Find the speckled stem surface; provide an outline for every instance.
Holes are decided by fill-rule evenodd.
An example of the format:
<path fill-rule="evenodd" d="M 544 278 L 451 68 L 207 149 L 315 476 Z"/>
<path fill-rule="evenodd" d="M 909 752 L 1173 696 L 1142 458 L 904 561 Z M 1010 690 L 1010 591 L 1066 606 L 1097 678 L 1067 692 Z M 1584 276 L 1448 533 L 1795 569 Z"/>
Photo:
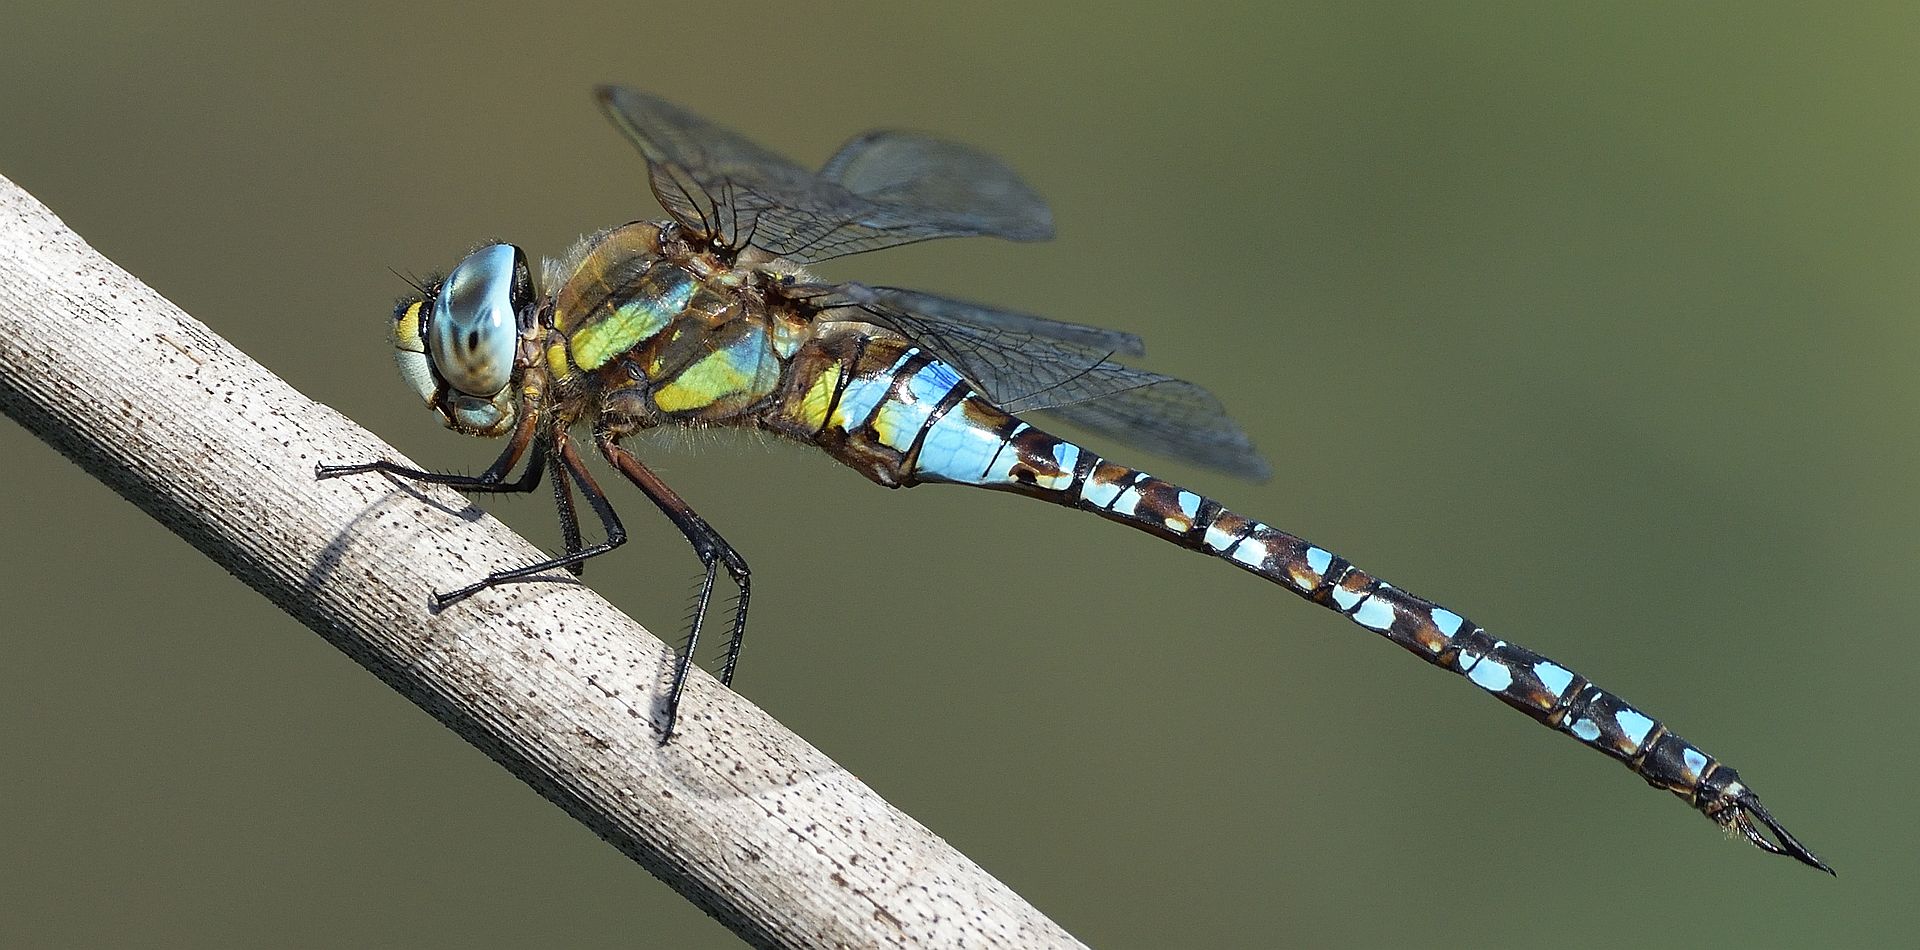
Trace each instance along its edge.
<path fill-rule="evenodd" d="M 746 701 L 701 674 L 689 683 L 675 739 L 663 747 L 656 728 L 673 655 L 667 647 L 587 588 L 563 584 L 516 585 L 490 590 L 437 615 L 428 613 L 426 591 L 454 589 L 482 574 L 538 559 L 542 553 L 453 492 L 372 477 L 315 481 L 315 463 L 403 457 L 349 420 L 302 395 L 91 248 L 27 193 L 0 177 L 0 409 L 260 592 L 751 943 L 777 947 L 1079 947 L 1071 936 L 954 849 Z"/>

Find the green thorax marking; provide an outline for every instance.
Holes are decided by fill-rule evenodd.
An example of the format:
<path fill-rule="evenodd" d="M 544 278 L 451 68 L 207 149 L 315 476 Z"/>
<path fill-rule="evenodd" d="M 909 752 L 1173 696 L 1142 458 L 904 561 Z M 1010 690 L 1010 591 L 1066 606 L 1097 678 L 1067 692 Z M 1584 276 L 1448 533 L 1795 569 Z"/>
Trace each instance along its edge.
<path fill-rule="evenodd" d="M 703 417 L 720 418 L 737 413 L 772 393 L 779 381 L 782 369 L 764 324 L 743 318 L 713 331 L 701 344 L 712 349 L 686 363 L 670 380 L 654 376 L 656 385 L 652 392 L 655 405 L 663 412 L 682 413 L 698 410 Z"/>
<path fill-rule="evenodd" d="M 555 327 L 567 336 L 572 361 L 583 370 L 595 370 L 662 331 L 684 313 L 700 284 L 694 276 L 676 265 L 657 259 L 648 262 L 627 280 L 619 280 L 611 273 L 604 275 L 607 292 L 583 313 L 555 312 Z"/>

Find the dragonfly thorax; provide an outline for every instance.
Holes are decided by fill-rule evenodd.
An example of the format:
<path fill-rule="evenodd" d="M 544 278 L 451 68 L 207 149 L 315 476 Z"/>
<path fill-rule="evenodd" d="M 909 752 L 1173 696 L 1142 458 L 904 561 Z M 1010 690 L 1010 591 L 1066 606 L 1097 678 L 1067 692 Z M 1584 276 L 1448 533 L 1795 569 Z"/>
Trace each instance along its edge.
<path fill-rule="evenodd" d="M 565 277 L 548 313 L 544 365 L 553 386 L 553 412 L 565 424 L 589 420 L 621 432 L 669 424 L 748 424 L 749 411 L 773 395 L 794 352 L 811 335 L 812 313 L 787 302 L 779 295 L 780 273 L 677 237 L 675 227 L 638 221 L 591 237 L 559 270 Z"/>

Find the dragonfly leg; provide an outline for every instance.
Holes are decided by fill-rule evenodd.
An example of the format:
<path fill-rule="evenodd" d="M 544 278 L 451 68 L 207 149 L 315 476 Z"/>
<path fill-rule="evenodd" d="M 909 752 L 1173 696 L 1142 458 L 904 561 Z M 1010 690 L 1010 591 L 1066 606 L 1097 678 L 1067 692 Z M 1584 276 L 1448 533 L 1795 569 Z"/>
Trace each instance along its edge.
<path fill-rule="evenodd" d="M 679 530 L 694 548 L 705 569 L 685 652 L 677 660 L 669 692 L 664 737 L 670 738 L 684 686 L 694 660 L 699 638 L 720 568 L 724 567 L 739 590 L 721 681 L 730 686 L 743 642 L 750 588 L 750 571 L 743 557 L 639 459 L 617 444 L 616 436 L 603 430 L 595 434 L 602 455 L 644 492 Z"/>
<path fill-rule="evenodd" d="M 343 465 L 316 465 L 316 480 L 373 472 L 379 472 L 416 481 L 445 485 L 464 492 L 483 493 L 530 493 L 538 487 L 545 467 L 546 445 L 534 440 L 537 421 L 530 413 L 516 429 L 509 443 L 497 459 L 480 476 L 432 472 L 406 467 L 385 460 Z M 516 481 L 506 482 L 507 475 L 527 451 L 530 445 L 533 451 L 526 471 Z"/>
<path fill-rule="evenodd" d="M 567 555 L 575 555 L 583 550 L 581 533 L 572 495 L 570 479 L 565 469 L 560 453 L 555 453 L 548 459 L 552 476 L 554 496 L 564 543 L 564 550 Z M 575 562 L 564 566 L 577 577 L 583 573 L 584 562 Z"/>
<path fill-rule="evenodd" d="M 614 549 L 625 543 L 627 535 L 617 515 L 563 431 L 555 434 L 553 450 L 561 462 L 560 466 L 578 485 L 582 494 L 601 521 L 607 536 L 601 543 L 578 549 L 578 525 L 574 520 L 569 552 L 562 556 L 487 575 L 479 581 L 457 590 L 432 595 L 432 607 L 436 612 L 488 588 L 521 580 L 559 568 L 570 568 Z M 571 513 L 570 497 L 563 510 L 563 530 L 566 526 L 564 516 Z"/>

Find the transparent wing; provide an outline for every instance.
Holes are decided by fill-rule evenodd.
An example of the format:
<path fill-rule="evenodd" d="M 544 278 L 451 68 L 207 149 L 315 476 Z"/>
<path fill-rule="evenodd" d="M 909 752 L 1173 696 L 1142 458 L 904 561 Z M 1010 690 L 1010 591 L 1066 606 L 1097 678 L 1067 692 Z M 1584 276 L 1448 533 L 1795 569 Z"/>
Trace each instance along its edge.
<path fill-rule="evenodd" d="M 936 238 L 987 235 L 1028 242 L 1051 237 L 1051 220 L 1044 203 L 1002 163 L 978 151 L 910 133 L 876 133 L 854 139 L 829 163 L 832 175 L 815 174 L 733 132 L 656 96 L 621 87 L 601 86 L 596 97 L 611 120 L 647 157 L 654 194 L 677 221 L 722 246 L 739 249 L 750 246 L 803 263 Z M 976 184 L 942 180 L 967 173 L 983 178 Z"/>
<path fill-rule="evenodd" d="M 835 291 L 850 299 L 858 298 L 861 305 L 875 303 L 890 307 L 932 323 L 961 323 L 985 330 L 995 330 L 1075 344 L 1093 351 L 1139 356 L 1145 353 L 1143 341 L 1132 333 L 1047 318 L 900 288 L 878 287 L 851 283 L 834 285 Z"/>
<path fill-rule="evenodd" d="M 1049 414 L 1127 444 L 1260 482 L 1272 476 L 1272 469 L 1213 394 L 1196 383 L 1120 367 L 1125 371 L 1157 378 L 1153 382 L 1106 396 L 1046 410 Z"/>
<path fill-rule="evenodd" d="M 1044 200 L 1003 161 L 979 149 L 914 132 L 877 130 L 858 135 L 840 148 L 821 169 L 820 176 L 870 200 L 971 220 L 986 233 L 1018 241 L 1049 240 L 1053 235 L 1051 212 Z"/>
<path fill-rule="evenodd" d="M 1214 395 L 1194 383 L 1112 362 L 1115 352 L 1141 353 L 1139 339 L 1129 334 L 1009 312 L 912 291 L 845 283 L 795 285 L 788 292 L 825 312 L 829 318 L 858 319 L 898 332 L 952 367 L 989 400 L 1011 413 L 1043 411 L 1126 444 L 1259 480 L 1272 471 Z"/>

